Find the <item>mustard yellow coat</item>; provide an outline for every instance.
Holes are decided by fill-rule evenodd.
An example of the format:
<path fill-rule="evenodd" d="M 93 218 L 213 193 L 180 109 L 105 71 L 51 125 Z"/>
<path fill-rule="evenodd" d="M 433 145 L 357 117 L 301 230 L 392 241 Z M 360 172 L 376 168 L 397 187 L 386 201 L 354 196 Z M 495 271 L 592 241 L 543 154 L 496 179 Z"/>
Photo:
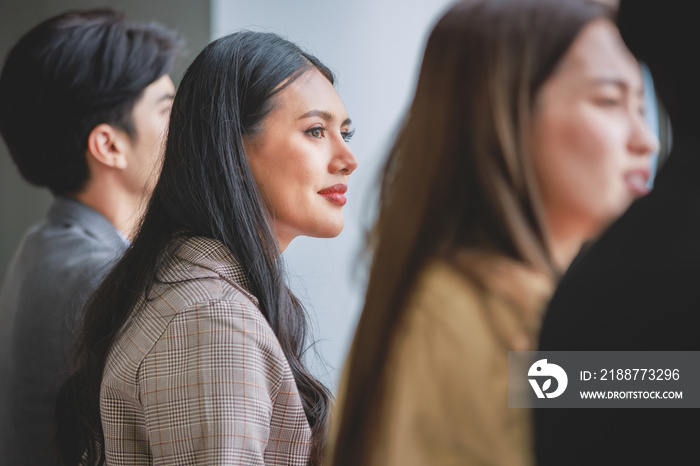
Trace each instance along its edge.
<path fill-rule="evenodd" d="M 461 272 L 445 261 L 435 261 L 428 265 L 419 278 L 388 359 L 388 390 L 378 431 L 378 448 L 371 455 L 371 465 L 494 465 L 525 466 L 533 464 L 531 410 L 508 408 L 508 350 L 534 350 L 543 309 L 552 292 L 551 279 L 509 259 L 492 257 L 478 259 L 486 290 L 479 288 Z M 333 446 L 337 419 L 333 419 L 329 445 Z M 344 389 L 342 381 L 336 408 L 342 403 Z"/>

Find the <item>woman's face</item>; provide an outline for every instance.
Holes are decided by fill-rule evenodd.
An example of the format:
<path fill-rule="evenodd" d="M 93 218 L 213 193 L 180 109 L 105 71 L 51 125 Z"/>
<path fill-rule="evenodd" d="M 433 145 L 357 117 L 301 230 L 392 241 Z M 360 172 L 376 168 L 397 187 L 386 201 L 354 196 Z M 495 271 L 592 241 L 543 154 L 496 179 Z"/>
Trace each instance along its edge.
<path fill-rule="evenodd" d="M 568 237 L 589 238 L 597 233 L 610 221 L 624 212 L 634 199 L 647 193 L 646 185 L 650 174 L 648 156 L 657 149 L 658 141 L 645 123 L 643 104 L 643 84 L 640 66 L 627 49 L 612 22 L 602 19 L 591 22 L 583 29 L 554 72 L 537 93 L 531 129 L 531 153 L 540 190 L 542 195 L 548 229 L 553 241 L 566 241 Z"/>
<path fill-rule="evenodd" d="M 349 176 L 357 166 L 358 162 L 347 143 L 351 135 L 351 123 L 344 105 L 332 84 L 314 67 L 302 75 L 274 97 L 274 108 L 264 120 L 261 132 L 245 139 L 246 150 L 254 177 L 268 209 L 273 227 L 277 235 L 279 247 L 282 252 L 292 239 L 300 235 L 316 237 L 334 237 L 340 233 L 344 224 L 342 208 L 346 201 L 345 193 L 347 189 Z"/>

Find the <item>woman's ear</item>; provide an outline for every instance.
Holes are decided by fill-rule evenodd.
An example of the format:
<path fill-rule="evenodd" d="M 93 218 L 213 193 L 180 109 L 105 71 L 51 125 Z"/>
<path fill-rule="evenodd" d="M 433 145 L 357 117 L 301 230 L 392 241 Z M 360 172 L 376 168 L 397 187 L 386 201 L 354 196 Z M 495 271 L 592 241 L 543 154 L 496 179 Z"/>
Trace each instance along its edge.
<path fill-rule="evenodd" d="M 122 170 L 127 167 L 127 160 L 126 151 L 129 146 L 129 138 L 123 130 L 119 130 L 108 124 L 98 124 L 90 133 L 88 138 L 87 151 L 86 156 L 92 157 L 92 159 L 105 166 Z"/>

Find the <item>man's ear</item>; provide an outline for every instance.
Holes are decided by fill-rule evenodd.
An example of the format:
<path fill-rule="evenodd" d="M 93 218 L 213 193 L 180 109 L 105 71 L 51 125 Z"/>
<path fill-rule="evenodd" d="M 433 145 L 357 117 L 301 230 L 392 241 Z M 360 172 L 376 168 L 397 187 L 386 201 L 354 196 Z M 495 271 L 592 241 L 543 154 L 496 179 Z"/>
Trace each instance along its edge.
<path fill-rule="evenodd" d="M 86 155 L 90 156 L 99 163 L 106 166 L 122 170 L 127 167 L 127 162 L 126 151 L 129 146 L 129 141 L 128 136 L 123 130 L 119 130 L 108 124 L 99 124 L 89 133 Z"/>

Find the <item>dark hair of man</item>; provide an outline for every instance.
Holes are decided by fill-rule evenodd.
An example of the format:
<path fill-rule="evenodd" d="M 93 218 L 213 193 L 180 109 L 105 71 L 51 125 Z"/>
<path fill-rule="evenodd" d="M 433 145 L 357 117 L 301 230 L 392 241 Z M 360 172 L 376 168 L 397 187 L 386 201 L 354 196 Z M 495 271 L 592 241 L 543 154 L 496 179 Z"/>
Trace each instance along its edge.
<path fill-rule="evenodd" d="M 131 117 L 132 110 L 146 87 L 170 71 L 175 56 L 182 43 L 175 32 L 156 24 L 137 24 L 126 19 L 123 14 L 109 9 L 67 12 L 42 22 L 21 38 L 8 54 L 0 78 L 0 131 L 21 174 L 31 184 L 48 187 L 55 195 L 75 194 L 83 189 L 90 175 L 85 155 L 90 132 L 99 124 L 106 123 L 123 130 L 134 140 L 137 136 Z"/>
<path fill-rule="evenodd" d="M 604 5 L 579 0 L 473 0 L 457 2 L 442 16 L 429 36 L 414 98 L 384 167 L 378 218 L 369 241 L 372 259 L 365 303 L 354 338 L 345 376 L 344 401 L 337 413 L 340 423 L 331 462 L 334 466 L 370 464 L 377 446 L 378 430 L 387 401 L 386 376 L 397 329 L 401 326 L 415 281 L 428 260 L 443 256 L 486 292 L 488 285 L 481 277 L 475 257 L 481 254 L 504 256 L 553 276 L 540 198 L 528 149 L 530 118 L 537 110 L 537 93 L 585 25 L 596 18 L 610 18 Z M 469 370 L 456 365 L 455 371 Z"/>
<path fill-rule="evenodd" d="M 86 451 L 89 465 L 104 463 L 103 438 L 99 410 L 100 383 L 106 359 L 115 337 L 126 323 L 139 300 L 148 295 L 156 279 L 156 271 L 173 255 L 172 240 L 203 236 L 221 241 L 232 253 L 246 272 L 250 290 L 259 299 L 259 307 L 275 333 L 292 370 L 312 432 L 313 443 L 310 464 L 320 464 L 324 448 L 330 395 L 327 389 L 308 372 L 301 360 L 305 350 L 307 328 L 305 310 L 286 286 L 277 244 L 269 224 L 269 217 L 249 166 L 242 138 L 260 131 L 264 119 L 276 103 L 275 95 L 307 70 L 316 68 L 332 83 L 332 73 L 315 58 L 303 52 L 295 45 L 273 34 L 244 31 L 227 36 L 211 43 L 198 55 L 185 74 L 174 99 L 162 173 L 151 199 L 139 233 L 132 246 L 97 291 L 87 308 L 74 359 L 75 371 L 62 389 L 57 406 L 57 438 L 61 455 L 67 465 L 77 464 Z"/>

